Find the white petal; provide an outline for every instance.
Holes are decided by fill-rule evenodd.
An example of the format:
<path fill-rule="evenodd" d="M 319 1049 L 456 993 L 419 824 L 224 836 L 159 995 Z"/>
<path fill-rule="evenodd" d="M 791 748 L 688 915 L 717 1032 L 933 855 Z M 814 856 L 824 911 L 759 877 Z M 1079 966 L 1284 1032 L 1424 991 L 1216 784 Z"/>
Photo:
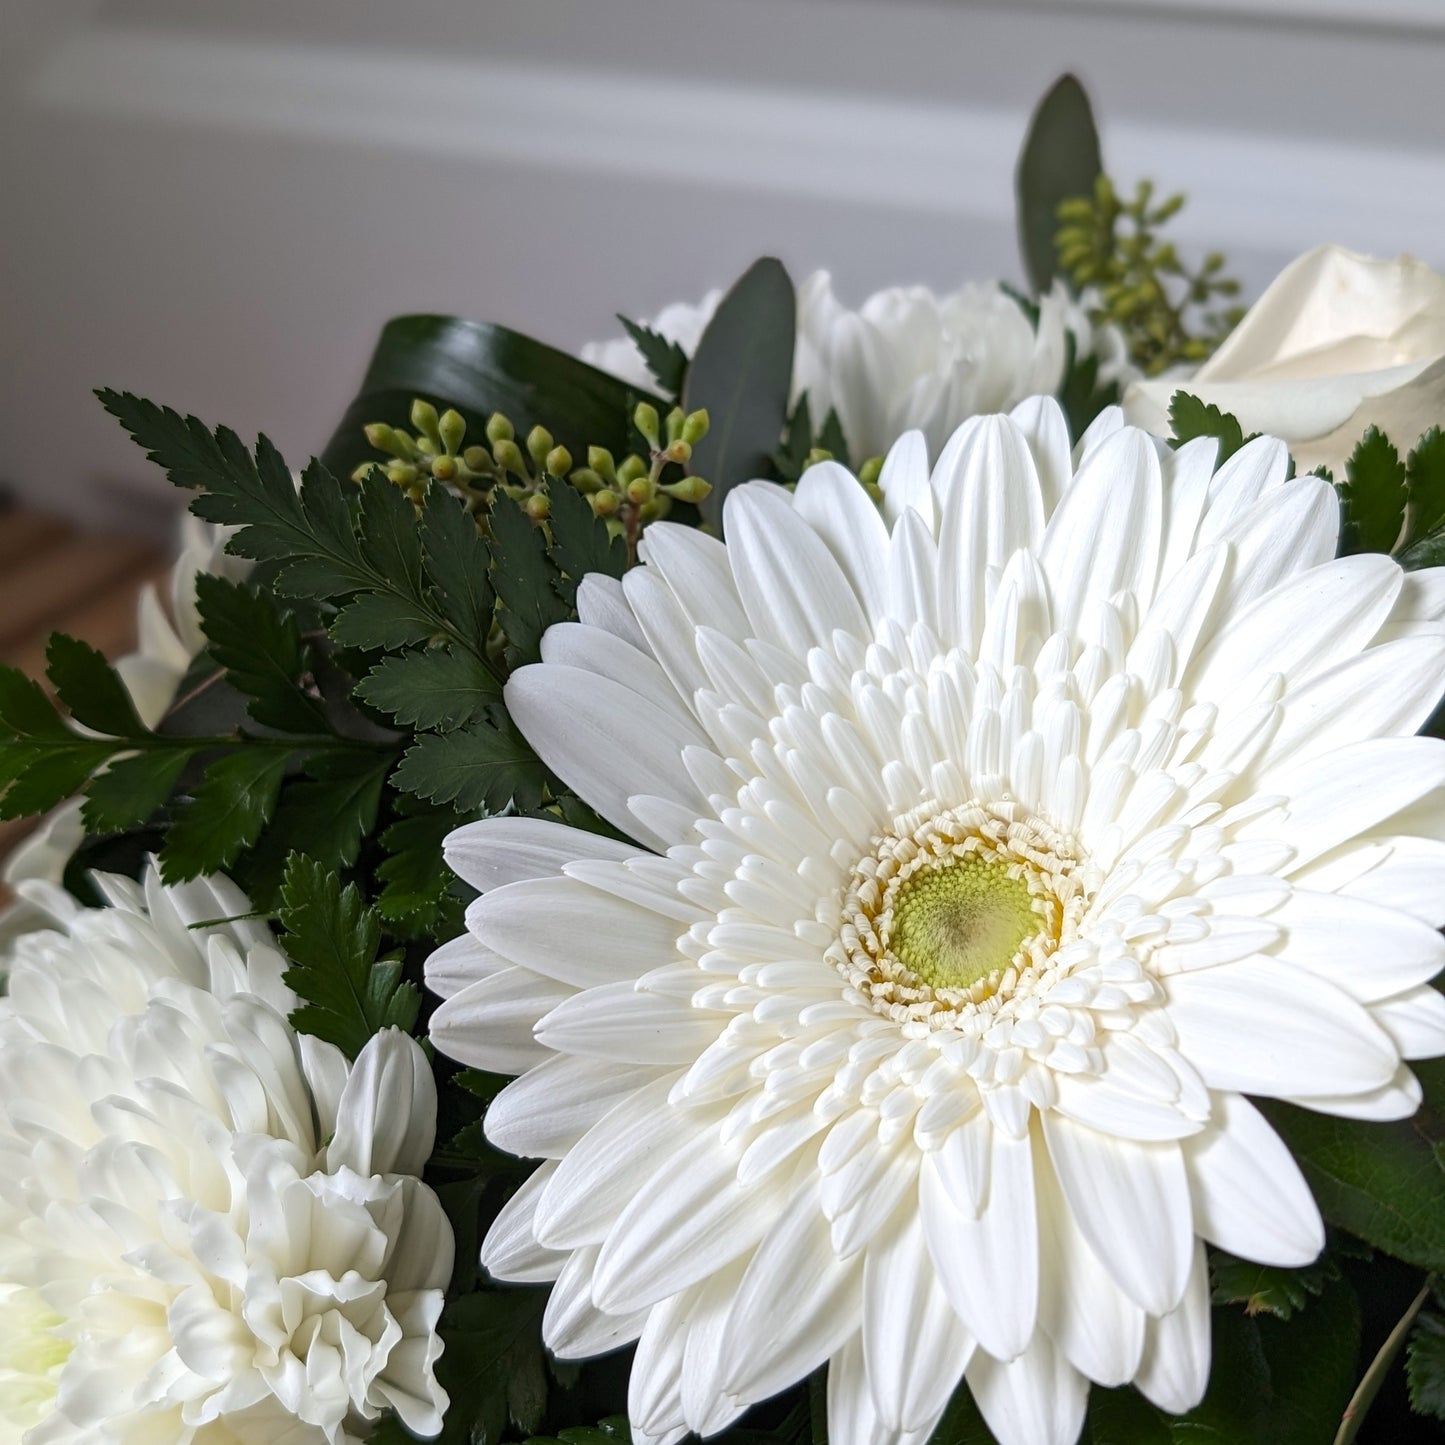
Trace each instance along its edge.
<path fill-rule="evenodd" d="M 1432 986 L 1422 986 L 1371 1005 L 1371 1016 L 1388 1034 L 1404 1059 L 1434 1058 L 1445 1054 L 1445 996 Z"/>
<path fill-rule="evenodd" d="M 588 1130 L 620 1102 L 657 1078 L 656 1068 L 554 1054 L 505 1087 L 489 1105 L 485 1118 L 485 1137 L 498 1148 L 524 1158 L 562 1158 Z"/>
<path fill-rule="evenodd" d="M 1039 556 L 1048 576 L 1057 620 L 1071 619 L 1075 628 L 1090 599 L 1100 602 L 1121 591 L 1132 591 L 1146 608 L 1153 594 L 1162 524 L 1161 471 L 1153 442 L 1142 433 L 1127 428 L 1109 437 L 1085 457 L 1071 486 L 1047 525 Z"/>
<path fill-rule="evenodd" d="M 879 511 L 856 478 L 836 463 L 824 462 L 808 468 L 800 478 L 795 491 L 794 509 L 817 533 L 829 547 L 868 615 L 873 621 L 883 615 L 884 591 L 888 551 L 888 529 Z"/>
<path fill-rule="evenodd" d="M 535 1025 L 538 1042 L 559 1052 L 627 1063 L 652 1064 L 689 1064 L 718 1036 L 728 1016 L 694 1008 L 688 1003 L 640 989 L 626 981 L 595 987 L 561 1000 Z"/>
<path fill-rule="evenodd" d="M 694 626 L 707 625 L 739 641 L 752 634 L 734 583 L 725 545 L 695 528 L 667 522 L 651 523 L 639 544 L 639 555 L 668 585 Z"/>
<path fill-rule="evenodd" d="M 611 1313 L 629 1313 L 695 1285 L 757 1244 L 775 1210 L 786 1204 L 787 1196 L 771 1179 L 747 1188 L 738 1182 L 736 1152 L 721 1143 L 716 1127 L 699 1122 L 684 1138 L 676 1152 L 659 1153 L 651 1176 L 635 1178 L 636 1194 L 611 1227 L 602 1247 L 593 1284 L 594 1302 Z"/>
<path fill-rule="evenodd" d="M 1197 1234 L 1240 1257 L 1264 1263 L 1293 1267 L 1312 1263 L 1324 1246 L 1324 1227 L 1312 1195 L 1290 1152 L 1257 1110 L 1238 1094 L 1221 1093 L 1213 1095 L 1214 1113 L 1204 1132 L 1184 1144 L 1194 1207 Z"/>
<path fill-rule="evenodd" d="M 1038 1332 L 1023 1353 L 1005 1363 L 980 1350 L 974 1356 L 965 1374 L 971 1391 L 998 1445 L 1076 1445 L 1084 1422 L 1087 1399 L 1087 1382 L 1067 1361 L 1047 1335 Z"/>
<path fill-rule="evenodd" d="M 344 1165 L 364 1177 L 385 1174 L 405 1174 L 420 1176 L 432 1151 L 436 1126 L 437 1093 L 431 1066 L 417 1041 L 398 1028 L 385 1028 L 371 1038 L 359 1053 L 338 1105 L 335 1135 L 327 1149 L 327 1169 L 333 1173 Z"/>
<path fill-rule="evenodd" d="M 585 575 L 578 587 L 576 602 L 580 622 L 607 631 L 643 651 L 648 651 L 646 641 L 626 600 L 620 580 L 601 573 L 592 573 Z"/>
<path fill-rule="evenodd" d="M 1306 477 L 1267 494 L 1220 532 L 1219 541 L 1231 544 L 1235 561 L 1224 589 L 1224 607 L 1234 612 L 1259 598 L 1290 577 L 1330 561 L 1335 556 L 1339 526 L 1339 502 L 1334 487 L 1317 478 Z"/>
<path fill-rule="evenodd" d="M 1286 817 L 1271 814 L 1240 826 L 1236 835 L 1242 842 L 1266 838 L 1291 845 L 1295 870 L 1418 801 L 1445 782 L 1445 740 L 1421 737 L 1357 741 L 1297 764 L 1284 764 L 1273 770 L 1259 785 L 1286 798 Z"/>
<path fill-rule="evenodd" d="M 885 1426 L 906 1430 L 920 1430 L 939 1415 L 946 1406 L 973 1351 L 973 1343 L 940 1286 L 928 1252 L 916 1206 L 910 1201 L 901 1208 L 868 1248 L 864 1270 L 863 1335 L 865 1369 L 879 1415 Z"/>
<path fill-rule="evenodd" d="M 1211 1350 L 1208 1265 L 1203 1245 L 1197 1243 L 1188 1287 L 1179 1308 L 1149 1323 L 1143 1360 L 1134 1384 L 1150 1401 L 1170 1413 L 1182 1414 L 1193 1408 L 1203 1397 L 1209 1378 Z"/>
<path fill-rule="evenodd" d="M 562 983 L 582 988 L 634 979 L 678 959 L 676 940 L 685 929 L 675 920 L 602 892 L 566 876 L 515 883 L 490 891 L 470 905 L 467 915 L 468 929 L 487 946 L 517 964 Z"/>
<path fill-rule="evenodd" d="M 941 635 L 970 653 L 977 647 L 989 598 L 988 581 L 990 570 L 1000 572 L 1017 550 L 1037 548 L 1045 524 L 1042 497 L 1033 457 L 1021 432 L 1007 417 L 993 415 L 973 418 L 953 436 L 934 470 L 933 485 L 942 502 L 942 521 L 939 534 L 939 610 Z"/>
<path fill-rule="evenodd" d="M 549 1296 L 542 1323 L 543 1338 L 548 1348 L 561 1360 L 581 1360 L 619 1348 L 637 1339 L 646 1321 L 647 1311 L 628 1316 L 609 1315 L 594 1306 L 591 1299 L 591 1279 L 599 1250 L 594 1246 L 571 1252 Z"/>
<path fill-rule="evenodd" d="M 1085 1239 L 1125 1293 L 1153 1315 L 1176 1307 L 1187 1283 L 1192 1254 L 1193 1226 L 1187 1176 L 1178 1143 L 1122 1141 L 1077 1124 L 1049 1110 L 1042 1117 L 1049 1155 L 1074 1218 Z"/>
<path fill-rule="evenodd" d="M 1398 1056 L 1386 1035 L 1371 1021 L 1364 1008 L 1335 987 L 1293 965 L 1261 956 L 1244 961 L 1171 976 L 1162 981 L 1169 998 L 1168 1011 L 1179 1037 L 1179 1050 L 1211 1088 L 1270 1096 L 1323 1096 L 1374 1089 L 1388 1082 L 1398 1066 Z"/>
<path fill-rule="evenodd" d="M 503 1207 L 489 1229 L 481 1249 L 481 1263 L 496 1279 L 523 1282 L 545 1282 L 557 1278 L 567 1261 L 567 1253 L 543 1247 L 536 1239 L 533 1222 L 538 1202 L 557 1166 L 547 1163 L 537 1169 Z"/>
<path fill-rule="evenodd" d="M 1035 1139 L 1034 1150 L 1040 1221 L 1041 1275 L 1039 1324 L 1070 1363 L 1088 1378 L 1112 1387 L 1129 1382 L 1137 1369 L 1144 1344 L 1146 1313 L 1119 1288 L 1087 1241 L 1059 1186 L 1057 1175 L 1040 1140 Z"/>
<path fill-rule="evenodd" d="M 748 483 L 731 490 L 724 505 L 729 561 L 754 634 L 801 658 L 814 646 L 830 647 L 835 628 L 863 637 L 870 631 L 858 597 L 825 543 L 782 497 L 778 488 L 770 483 Z"/>
<path fill-rule="evenodd" d="M 482 945 L 469 934 L 464 933 L 433 951 L 424 962 L 424 975 L 427 988 L 443 999 L 449 999 L 465 987 L 511 967 L 510 963 Z"/>
<path fill-rule="evenodd" d="M 1057 401 L 1051 396 L 1036 396 L 1023 401 L 1010 413 L 1010 417 L 1023 434 L 1033 454 L 1046 518 L 1052 514 L 1072 479 L 1072 469 L 1067 422 Z"/>
<path fill-rule="evenodd" d="M 696 725 L 690 727 L 614 682 L 572 667 L 537 664 L 519 668 L 506 683 L 505 698 L 510 716 L 549 767 L 614 826 L 663 851 L 677 839 L 646 833 L 626 805 L 644 778 L 647 791 L 690 808 L 694 818 L 706 812 L 706 802 L 698 794 L 680 755 L 689 746 L 711 747 L 706 735 Z"/>
<path fill-rule="evenodd" d="M 920 1174 L 919 1199 L 929 1249 L 950 1302 L 981 1347 L 999 1358 L 1011 1359 L 1025 1349 L 1034 1332 L 1038 1300 L 1038 1240 L 1034 1178 L 1029 1139 L 1014 1140 L 995 1128 L 992 1141 L 988 1199 L 977 1220 L 971 1218 L 952 1202 L 932 1155 L 925 1156 Z"/>
<path fill-rule="evenodd" d="M 573 994 L 572 990 L 520 968 L 510 968 L 466 987 L 439 1007 L 430 1020 L 429 1031 L 433 1044 L 447 1056 L 472 1067 L 505 1074 L 521 1073 L 551 1056 L 552 1050 L 538 1042 L 533 1034 L 538 1020 Z"/>
<path fill-rule="evenodd" d="M 735 1295 L 721 1345 L 721 1387 L 751 1401 L 766 1399 L 805 1377 L 842 1347 L 857 1329 L 862 1297 L 863 1256 L 841 1261 L 831 1247 L 828 1228 L 818 1204 L 816 1181 L 809 1181 L 776 1216 L 755 1251 Z M 781 1319 L 790 1321 L 787 1330 L 777 1328 Z"/>
<path fill-rule="evenodd" d="M 903 433 L 889 450 L 879 477 L 879 484 L 883 497 L 883 515 L 890 530 L 894 529 L 906 510 L 910 508 L 918 512 L 930 534 L 935 533 L 935 499 L 931 486 L 926 442 L 921 431 L 914 430 Z"/>
<path fill-rule="evenodd" d="M 1270 921 L 1285 925 L 1288 934 L 1277 954 L 1327 980 L 1357 1000 L 1371 1003 L 1431 980 L 1445 968 L 1445 938 L 1427 924 L 1394 909 L 1343 896 L 1297 889 L 1286 903 L 1271 914 Z"/>

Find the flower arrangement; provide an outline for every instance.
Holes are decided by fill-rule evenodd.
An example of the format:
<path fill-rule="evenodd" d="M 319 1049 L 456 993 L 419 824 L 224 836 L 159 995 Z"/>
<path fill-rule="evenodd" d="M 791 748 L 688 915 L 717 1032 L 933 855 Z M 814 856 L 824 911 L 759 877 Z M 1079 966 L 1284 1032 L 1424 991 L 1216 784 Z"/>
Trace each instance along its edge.
<path fill-rule="evenodd" d="M 346 1445 L 357 1440 L 672 1445 L 691 1434 L 739 1445 L 1151 1445 L 1202 1438 L 1297 1445 L 1393 1438 L 1445 1417 L 1445 996 L 1445 748 L 1437 709 L 1445 689 L 1445 281 L 1421 265 L 1312 251 L 1242 313 L 1221 257 L 1187 265 L 1162 233 L 1180 204 L 1108 180 L 1084 92 L 1067 77 L 1040 104 L 1019 165 L 1020 235 L 1031 288 L 890 289 L 849 311 L 821 272 L 796 287 L 777 261 L 573 358 L 506 329 L 430 316 L 393 321 L 328 449 L 296 478 L 275 450 L 114 390 L 100 400 L 191 499 L 194 532 L 168 602 L 142 600 L 142 651 L 114 666 L 78 640 L 53 637 L 45 683 L 0 668 L 0 817 L 49 816 L 11 865 L 0 1020 L 0 1434 L 24 1445 Z"/>

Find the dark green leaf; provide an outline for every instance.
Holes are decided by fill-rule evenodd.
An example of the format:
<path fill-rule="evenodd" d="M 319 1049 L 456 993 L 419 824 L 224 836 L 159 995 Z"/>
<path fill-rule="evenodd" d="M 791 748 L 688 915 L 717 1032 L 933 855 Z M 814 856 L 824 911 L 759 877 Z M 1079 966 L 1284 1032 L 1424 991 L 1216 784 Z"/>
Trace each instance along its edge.
<path fill-rule="evenodd" d="M 1173 1437 L 1165 1417 L 1134 1390 L 1129 1388 L 1107 1390 L 1095 1385 L 1090 1392 L 1088 1422 L 1085 1438 L 1089 1445 L 1171 1445 Z"/>
<path fill-rule="evenodd" d="M 437 635 L 439 630 L 436 621 L 427 610 L 412 600 L 383 593 L 367 593 L 347 604 L 337 615 L 330 628 L 331 637 L 340 645 L 371 650 L 393 650 L 425 642 Z"/>
<path fill-rule="evenodd" d="M 142 824 L 164 807 L 194 750 L 183 746 L 150 750 L 117 760 L 91 782 L 83 809 L 83 820 L 88 833 L 103 833 L 122 830 Z"/>
<path fill-rule="evenodd" d="M 1445 432 L 1435 425 L 1420 438 L 1407 460 L 1408 534 L 1405 539 L 1407 545 L 1445 526 Z"/>
<path fill-rule="evenodd" d="M 1200 1405 L 1184 1417 L 1168 1420 L 1174 1445 L 1245 1445 L 1325 1445 L 1332 1440 L 1353 1387 L 1360 1332 L 1360 1309 L 1352 1287 L 1338 1280 L 1288 1324 L 1270 1315 L 1252 1317 L 1238 1309 L 1216 1309 L 1213 1313 L 1212 1368 L 1209 1389 Z"/>
<path fill-rule="evenodd" d="M 498 492 L 489 515 L 492 535 L 492 585 L 502 605 L 501 624 L 507 640 L 507 660 L 512 667 L 540 660 L 540 639 L 548 626 L 571 617 L 571 610 L 555 587 L 559 573 L 547 554 L 545 534 L 512 499 Z"/>
<path fill-rule="evenodd" d="M 451 1301 L 445 1308 L 438 1328 L 447 1346 L 437 1376 L 452 1396 L 452 1406 L 440 1445 L 502 1440 L 510 1425 L 525 1435 L 540 1426 L 546 1404 L 547 1382 L 539 1328 L 547 1296 L 544 1290 L 509 1290 L 472 1293 Z"/>
<path fill-rule="evenodd" d="M 28 677 L 19 669 L 0 663 L 0 732 L 22 737 L 34 738 L 71 739 L 73 735 L 39 683 Z"/>
<path fill-rule="evenodd" d="M 280 887 L 289 857 L 294 853 L 324 860 L 335 866 L 349 866 L 356 861 L 362 844 L 375 830 L 385 780 L 394 760 L 394 753 L 339 748 L 310 754 L 303 765 L 304 778 L 286 781 L 272 821 L 247 861 L 245 882 L 253 897 L 271 899 Z"/>
<path fill-rule="evenodd" d="M 1346 479 L 1338 484 L 1341 506 L 1340 556 L 1367 552 L 1390 553 L 1399 539 L 1405 516 L 1406 498 L 1406 467 L 1395 448 L 1378 428 L 1371 426 L 1357 445 L 1347 464 Z"/>
<path fill-rule="evenodd" d="M 618 319 L 640 352 L 647 367 L 667 399 L 674 400 L 681 396 L 689 362 L 686 353 L 679 344 L 644 325 L 634 322 L 619 314 Z"/>
<path fill-rule="evenodd" d="M 1445 1420 L 1445 1316 L 1438 1307 L 1426 1309 L 1417 1316 L 1407 1347 L 1406 1370 L 1411 1406 L 1417 1413 Z M 1437 1307 L 1440 1302 L 1438 1287 L 1435 1294 Z"/>
<path fill-rule="evenodd" d="M 197 605 L 212 657 L 226 672 L 232 685 L 250 698 L 247 711 L 259 723 L 278 730 L 305 734 L 330 731 L 323 704 L 304 689 L 302 680 L 310 669 L 310 657 L 293 613 L 282 609 L 272 597 L 216 576 L 201 573 L 196 580 Z"/>
<path fill-rule="evenodd" d="M 1245 435 L 1237 419 L 1216 406 L 1208 404 L 1182 390 L 1172 393 L 1169 412 L 1175 446 L 1200 437 L 1216 438 L 1219 444 L 1215 465 L 1219 468 L 1237 451 L 1257 434 Z"/>
<path fill-rule="evenodd" d="M 1015 181 L 1019 241 L 1025 272 L 1036 294 L 1048 289 L 1056 273 L 1055 237 L 1059 228 L 1058 207 L 1066 199 L 1090 196 L 1102 168 L 1099 139 L 1088 96 L 1074 75 L 1064 74 L 1044 96 L 1032 116 L 1016 170 Z"/>
<path fill-rule="evenodd" d="M 137 716 L 131 697 L 120 679 L 100 652 L 89 644 L 58 632 L 52 634 L 47 645 L 47 675 L 58 696 L 75 720 L 84 727 L 115 737 L 138 738 L 146 736 L 148 731 Z"/>
<path fill-rule="evenodd" d="M 253 845 L 275 809 L 289 757 L 284 749 L 252 745 L 229 753 L 211 763 L 189 802 L 176 813 L 160 856 L 163 880 L 168 884 L 229 868 L 244 848 Z"/>
<path fill-rule="evenodd" d="M 719 531 L 726 492 L 743 482 L 768 475 L 771 455 L 780 443 L 787 418 L 796 330 L 796 297 L 788 273 L 778 260 L 765 258 L 755 263 L 724 297 L 702 335 L 688 371 L 682 405 L 688 413 L 706 407 L 711 423 L 707 436 L 694 448 L 689 470 L 706 479 L 713 488 L 701 506 L 704 519 Z"/>
<path fill-rule="evenodd" d="M 116 742 L 76 739 L 66 742 L 0 742 L 0 784 L 8 784 L 0 803 L 0 821 L 40 815 L 79 792 L 93 773 L 103 766 L 118 749 Z"/>
<path fill-rule="evenodd" d="M 1077 339 L 1073 332 L 1065 331 L 1066 348 L 1065 375 L 1057 397 L 1067 419 L 1071 439 L 1077 441 L 1105 408 L 1119 402 L 1120 390 L 1117 381 L 1102 387 L 1098 384 L 1099 358 L 1094 352 L 1080 358 L 1077 354 Z"/>
<path fill-rule="evenodd" d="M 387 579 L 393 592 L 416 599 L 422 597 L 422 552 L 421 533 L 415 506 L 399 488 L 383 477 L 373 474 L 361 485 L 362 495 L 359 516 L 359 543 L 362 556 L 378 577 Z"/>
<path fill-rule="evenodd" d="M 509 718 L 503 717 L 496 723 L 482 722 L 449 733 L 421 735 L 410 748 L 391 779 L 394 787 L 436 803 L 453 803 L 461 811 L 485 809 L 493 813 L 501 812 L 513 801 L 522 810 L 537 806 L 547 777 L 544 766 Z"/>
<path fill-rule="evenodd" d="M 424 730 L 449 730 L 481 718 L 488 704 L 501 700 L 501 685 L 496 677 L 476 656 L 461 650 L 440 647 L 388 657 L 358 684 L 356 694 L 368 704 L 391 715 L 399 725 Z"/>
<path fill-rule="evenodd" d="M 852 463 L 849 446 L 842 430 L 841 422 L 835 408 L 830 407 L 817 438 L 817 447 L 830 453 L 834 460 L 847 467 L 851 467 Z"/>
<path fill-rule="evenodd" d="M 1243 1304 L 1248 1314 L 1271 1313 L 1286 1321 L 1338 1277 L 1338 1268 L 1327 1254 L 1311 1265 L 1296 1270 L 1259 1264 L 1237 1258 L 1222 1251 L 1214 1251 L 1211 1256 L 1212 1297 L 1215 1304 Z"/>
<path fill-rule="evenodd" d="M 403 981 L 401 961 L 391 957 L 377 960 L 380 922 L 353 885 L 343 887 L 338 876 L 319 862 L 295 854 L 287 865 L 280 920 L 287 933 L 282 943 L 292 963 L 284 978 L 303 1002 L 290 1016 L 297 1030 L 327 1040 L 354 1059 L 372 1036 L 389 1026 L 412 1030 L 419 1014 L 420 998 L 415 985 Z"/>
<path fill-rule="evenodd" d="M 433 485 L 427 493 L 423 507 L 422 534 L 428 580 L 432 583 L 440 610 L 462 638 L 470 641 L 477 654 L 483 654 L 491 624 L 495 601 L 489 578 L 490 555 L 473 519 L 443 487 Z"/>
<path fill-rule="evenodd" d="M 966 1384 L 959 1383 L 942 1418 L 930 1438 L 929 1445 L 996 1445 L 995 1438 L 982 1417 Z"/>
<path fill-rule="evenodd" d="M 444 861 L 442 848 L 445 837 L 465 820 L 449 808 L 403 818 L 389 826 L 379 840 L 389 856 L 376 868 L 376 876 L 384 885 L 375 903 L 382 918 L 392 925 L 404 925 L 407 935 L 431 927 L 456 880 Z"/>
<path fill-rule="evenodd" d="M 1405 1261 L 1426 1269 L 1445 1269 L 1445 1167 L 1441 1167 L 1445 1124 L 1439 1108 L 1445 1100 L 1445 1061 L 1411 1062 L 1425 1089 L 1425 1101 L 1413 1119 L 1393 1122 L 1363 1122 L 1338 1118 L 1274 1102 L 1261 1102 L 1261 1108 L 1298 1160 L 1328 1222 Z"/>
<path fill-rule="evenodd" d="M 781 444 L 771 458 L 772 470 L 779 480 L 788 483 L 796 482 L 806 466 L 808 456 L 815 446 L 810 404 L 808 394 L 803 391 L 787 421 Z"/>
<path fill-rule="evenodd" d="M 619 578 L 627 567 L 627 548 L 622 538 L 609 536 L 604 519 L 595 516 L 585 496 L 564 481 L 554 480 L 549 488 L 549 528 L 552 538 L 551 557 L 560 574 L 555 585 L 569 609 L 574 603 L 578 584 L 587 573 L 599 572 Z"/>
<path fill-rule="evenodd" d="M 506 328 L 447 317 L 420 315 L 395 318 L 384 327 L 360 390 L 327 447 L 323 458 L 334 473 L 347 476 L 359 464 L 376 459 L 362 432 L 367 423 L 383 422 L 409 430 L 412 401 L 421 396 L 441 409 L 456 408 L 466 420 L 469 438 L 480 438 L 492 411 L 504 413 L 522 437 L 537 423 L 545 426 L 576 456 L 585 456 L 588 445 L 602 445 L 620 456 L 629 450 L 628 431 L 632 407 L 638 399 L 651 401 L 665 412 L 667 403 L 569 355 Z"/>

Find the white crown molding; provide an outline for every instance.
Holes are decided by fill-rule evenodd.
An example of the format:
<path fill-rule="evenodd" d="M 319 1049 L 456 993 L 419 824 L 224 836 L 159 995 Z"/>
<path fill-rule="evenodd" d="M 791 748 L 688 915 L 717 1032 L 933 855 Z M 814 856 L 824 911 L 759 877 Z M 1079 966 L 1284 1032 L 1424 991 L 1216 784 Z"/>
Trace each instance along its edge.
<path fill-rule="evenodd" d="M 645 106 L 622 99 L 642 92 L 625 77 L 478 59 L 456 60 L 98 26 L 77 30 L 59 44 L 32 79 L 27 100 L 47 109 L 394 149 L 718 189 L 1004 222 L 1013 215 L 1012 171 L 1025 120 L 1022 111 L 919 103 L 709 80 L 647 77 Z M 1190 195 L 1183 232 L 1216 244 L 1289 251 L 1311 236 L 1381 253 L 1413 248 L 1436 262 L 1445 225 L 1445 156 L 1294 137 L 1105 120 L 1105 141 L 1112 168 L 1122 177 L 1149 175 Z"/>

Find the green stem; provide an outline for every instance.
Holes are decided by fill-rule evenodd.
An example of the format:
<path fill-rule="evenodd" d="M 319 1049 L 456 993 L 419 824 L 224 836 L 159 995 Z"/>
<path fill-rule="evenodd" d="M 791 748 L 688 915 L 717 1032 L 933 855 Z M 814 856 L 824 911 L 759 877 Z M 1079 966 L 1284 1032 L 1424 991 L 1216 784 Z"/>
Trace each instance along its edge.
<path fill-rule="evenodd" d="M 1334 1445 L 1350 1445 L 1355 1440 L 1363 1421 L 1383 1382 L 1404 1344 L 1411 1325 L 1429 1297 L 1433 1284 L 1432 1276 L 1426 1282 L 1387 1338 L 1366 1371 L 1345 1409 L 1339 1429 L 1334 1440 Z"/>

